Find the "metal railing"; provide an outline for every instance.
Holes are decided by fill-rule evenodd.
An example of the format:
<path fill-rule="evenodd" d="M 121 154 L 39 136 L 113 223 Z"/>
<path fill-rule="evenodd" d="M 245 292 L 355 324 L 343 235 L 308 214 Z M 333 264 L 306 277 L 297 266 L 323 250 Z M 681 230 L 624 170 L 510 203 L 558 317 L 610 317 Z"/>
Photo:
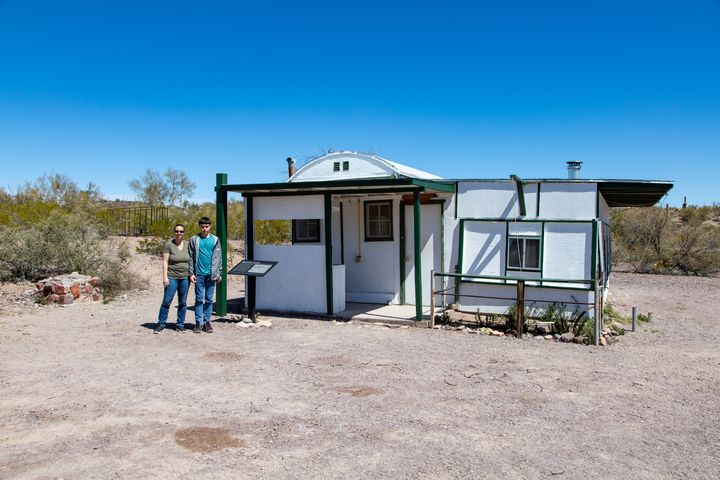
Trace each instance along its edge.
<path fill-rule="evenodd" d="M 556 304 L 555 300 L 541 299 L 530 299 L 525 297 L 526 282 L 539 283 L 545 282 L 563 284 L 586 284 L 591 286 L 590 290 L 594 292 L 594 302 L 561 302 L 565 304 L 580 305 L 588 306 L 588 310 L 595 310 L 594 321 L 595 321 L 594 336 L 594 344 L 599 346 L 599 339 L 601 320 L 601 309 L 597 281 L 592 279 L 569 279 L 535 278 L 512 276 L 478 275 L 443 272 L 437 272 L 430 270 L 430 327 L 434 327 L 435 313 L 435 295 L 442 294 L 443 305 L 446 305 L 445 297 L 448 291 L 453 290 L 454 303 L 458 303 L 459 297 L 480 298 L 515 302 L 517 314 L 516 321 L 516 336 L 521 339 L 525 320 L 525 302 Z M 504 287 L 513 285 L 506 282 L 516 282 L 516 295 L 512 297 L 504 297 L 489 295 L 482 295 L 460 294 L 459 289 L 459 281 L 465 278 L 484 280 L 501 280 L 505 282 L 495 284 Z M 443 278 L 446 277 L 456 279 L 455 285 L 439 290 L 434 289 L 435 278 Z M 562 285 L 554 286 L 561 289 Z M 486 285 L 496 285 L 492 283 Z"/>

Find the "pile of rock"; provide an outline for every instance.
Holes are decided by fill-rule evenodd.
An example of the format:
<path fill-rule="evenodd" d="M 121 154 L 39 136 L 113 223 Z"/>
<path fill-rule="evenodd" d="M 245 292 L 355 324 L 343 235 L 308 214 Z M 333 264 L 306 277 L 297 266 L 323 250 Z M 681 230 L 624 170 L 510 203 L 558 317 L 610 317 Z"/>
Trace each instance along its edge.
<path fill-rule="evenodd" d="M 36 282 L 36 295 L 41 303 L 47 304 L 54 303 L 62 305 L 68 305 L 74 302 L 93 301 L 100 301 L 103 297 L 100 289 L 101 281 L 100 277 L 93 277 L 82 275 L 77 272 L 73 272 L 68 275 L 61 275 L 47 278 Z"/>
<path fill-rule="evenodd" d="M 527 339 L 546 340 L 552 340 L 557 342 L 590 345 L 594 339 L 584 335 L 575 335 L 570 332 L 559 334 L 551 334 L 548 328 L 536 328 L 534 334 L 528 333 L 523 333 L 523 338 Z M 511 329 L 503 331 L 485 327 L 445 324 L 437 324 L 432 328 L 436 329 L 460 331 L 464 333 L 469 333 L 493 336 L 503 336 L 516 337 L 516 331 Z M 618 328 L 613 328 L 606 326 L 603 330 L 599 340 L 601 346 L 607 346 L 615 341 L 618 334 Z"/>

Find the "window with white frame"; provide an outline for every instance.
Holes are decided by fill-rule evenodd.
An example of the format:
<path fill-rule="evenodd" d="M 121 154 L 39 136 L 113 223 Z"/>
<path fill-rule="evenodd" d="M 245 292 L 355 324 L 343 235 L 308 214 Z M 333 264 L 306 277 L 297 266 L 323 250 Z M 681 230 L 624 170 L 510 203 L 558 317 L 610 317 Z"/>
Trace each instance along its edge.
<path fill-rule="evenodd" d="M 541 241 L 540 237 L 536 237 L 513 235 L 508 236 L 507 263 L 507 269 L 512 270 L 525 270 L 540 271 L 540 261 Z"/>
<path fill-rule="evenodd" d="M 294 219 L 292 222 L 292 243 L 305 243 L 320 242 L 320 219 Z"/>
<path fill-rule="evenodd" d="M 392 201 L 388 200 L 386 201 L 369 201 L 365 202 L 365 241 L 393 241 L 392 210 Z"/>

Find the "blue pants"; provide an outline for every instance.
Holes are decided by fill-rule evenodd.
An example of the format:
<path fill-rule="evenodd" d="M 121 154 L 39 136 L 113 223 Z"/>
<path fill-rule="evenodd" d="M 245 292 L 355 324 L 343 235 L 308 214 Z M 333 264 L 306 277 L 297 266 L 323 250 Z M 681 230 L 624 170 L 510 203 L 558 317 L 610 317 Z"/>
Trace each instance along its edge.
<path fill-rule="evenodd" d="M 196 275 L 195 290 L 195 321 L 196 325 L 203 325 L 210 322 L 212 312 L 215 287 L 215 282 L 212 280 L 210 275 Z"/>
<path fill-rule="evenodd" d="M 169 278 L 169 285 L 165 287 L 164 292 L 163 300 L 158 317 L 158 324 L 164 327 L 168 317 L 169 307 L 177 291 L 178 297 L 177 327 L 181 327 L 184 326 L 187 305 L 186 301 L 189 288 L 189 279 L 185 278 L 179 279 Z"/>

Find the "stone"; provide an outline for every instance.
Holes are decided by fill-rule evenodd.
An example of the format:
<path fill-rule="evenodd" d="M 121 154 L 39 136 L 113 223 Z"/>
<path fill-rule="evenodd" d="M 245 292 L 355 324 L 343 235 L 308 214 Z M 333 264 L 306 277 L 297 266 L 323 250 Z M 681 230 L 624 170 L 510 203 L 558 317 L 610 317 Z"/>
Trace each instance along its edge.
<path fill-rule="evenodd" d="M 466 327 L 463 325 L 461 325 L 457 327 L 456 330 L 460 331 L 465 330 Z"/>
<path fill-rule="evenodd" d="M 61 283 L 54 282 L 52 285 L 51 290 L 53 294 L 60 295 L 65 295 L 67 292 L 66 286 Z"/>
<path fill-rule="evenodd" d="M 256 322 L 256 325 L 259 327 L 270 327 L 272 326 L 272 322 L 268 320 L 260 320 Z"/>
<path fill-rule="evenodd" d="M 599 340 L 600 346 L 607 346 L 608 344 L 608 342 L 605 336 L 601 336 Z"/>
<path fill-rule="evenodd" d="M 88 283 L 87 282 L 83 288 L 83 291 L 88 294 L 90 294 L 94 293 L 94 289 L 95 290 L 92 284 Z"/>
<path fill-rule="evenodd" d="M 562 334 L 560 338 L 560 341 L 565 343 L 572 342 L 575 337 L 573 333 L 569 332 Z"/>
<path fill-rule="evenodd" d="M 556 340 L 561 340 L 561 335 L 556 333 L 556 334 L 553 335 L 553 338 Z"/>
<path fill-rule="evenodd" d="M 47 304 L 54 303 L 58 302 L 59 296 L 51 293 L 50 295 L 45 296 L 44 301 Z"/>
<path fill-rule="evenodd" d="M 102 282 L 100 278 L 98 277 L 93 277 L 88 280 L 88 283 L 94 287 L 100 286 Z"/>
<path fill-rule="evenodd" d="M 69 289 L 73 296 L 73 298 L 77 299 L 80 295 L 81 289 L 80 285 L 77 281 L 71 285 Z"/>
<path fill-rule="evenodd" d="M 545 335 L 551 332 L 549 330 L 545 325 L 538 325 L 535 330 L 535 332 L 539 335 Z"/>
<path fill-rule="evenodd" d="M 543 335 L 535 335 L 533 338 L 537 340 L 543 340 L 545 339 Z"/>
<path fill-rule="evenodd" d="M 36 282 L 35 285 L 37 290 L 41 290 L 44 289 L 44 282 Z"/>
<path fill-rule="evenodd" d="M 553 340 L 553 335 L 549 335 L 549 334 L 542 337 L 546 340 Z"/>
<path fill-rule="evenodd" d="M 574 343 L 579 344 L 584 344 L 587 338 L 586 336 L 577 336 L 572 339 L 573 344 Z"/>
<path fill-rule="evenodd" d="M 252 320 L 248 317 L 246 317 L 242 319 L 242 322 L 246 324 L 252 323 Z"/>
<path fill-rule="evenodd" d="M 92 296 L 93 301 L 102 301 L 103 299 L 103 295 L 99 293 L 95 292 L 97 293 L 93 293 Z"/>
<path fill-rule="evenodd" d="M 510 336 L 516 336 L 517 332 L 516 331 L 512 329 L 509 329 L 505 331 L 505 335 Z"/>
<path fill-rule="evenodd" d="M 73 303 L 73 301 L 74 297 L 72 293 L 66 293 L 66 294 L 60 297 L 59 299 L 59 303 L 64 305 L 68 305 Z"/>
<path fill-rule="evenodd" d="M 441 329 L 441 325 L 437 325 L 437 324 L 433 326 L 433 329 Z"/>

